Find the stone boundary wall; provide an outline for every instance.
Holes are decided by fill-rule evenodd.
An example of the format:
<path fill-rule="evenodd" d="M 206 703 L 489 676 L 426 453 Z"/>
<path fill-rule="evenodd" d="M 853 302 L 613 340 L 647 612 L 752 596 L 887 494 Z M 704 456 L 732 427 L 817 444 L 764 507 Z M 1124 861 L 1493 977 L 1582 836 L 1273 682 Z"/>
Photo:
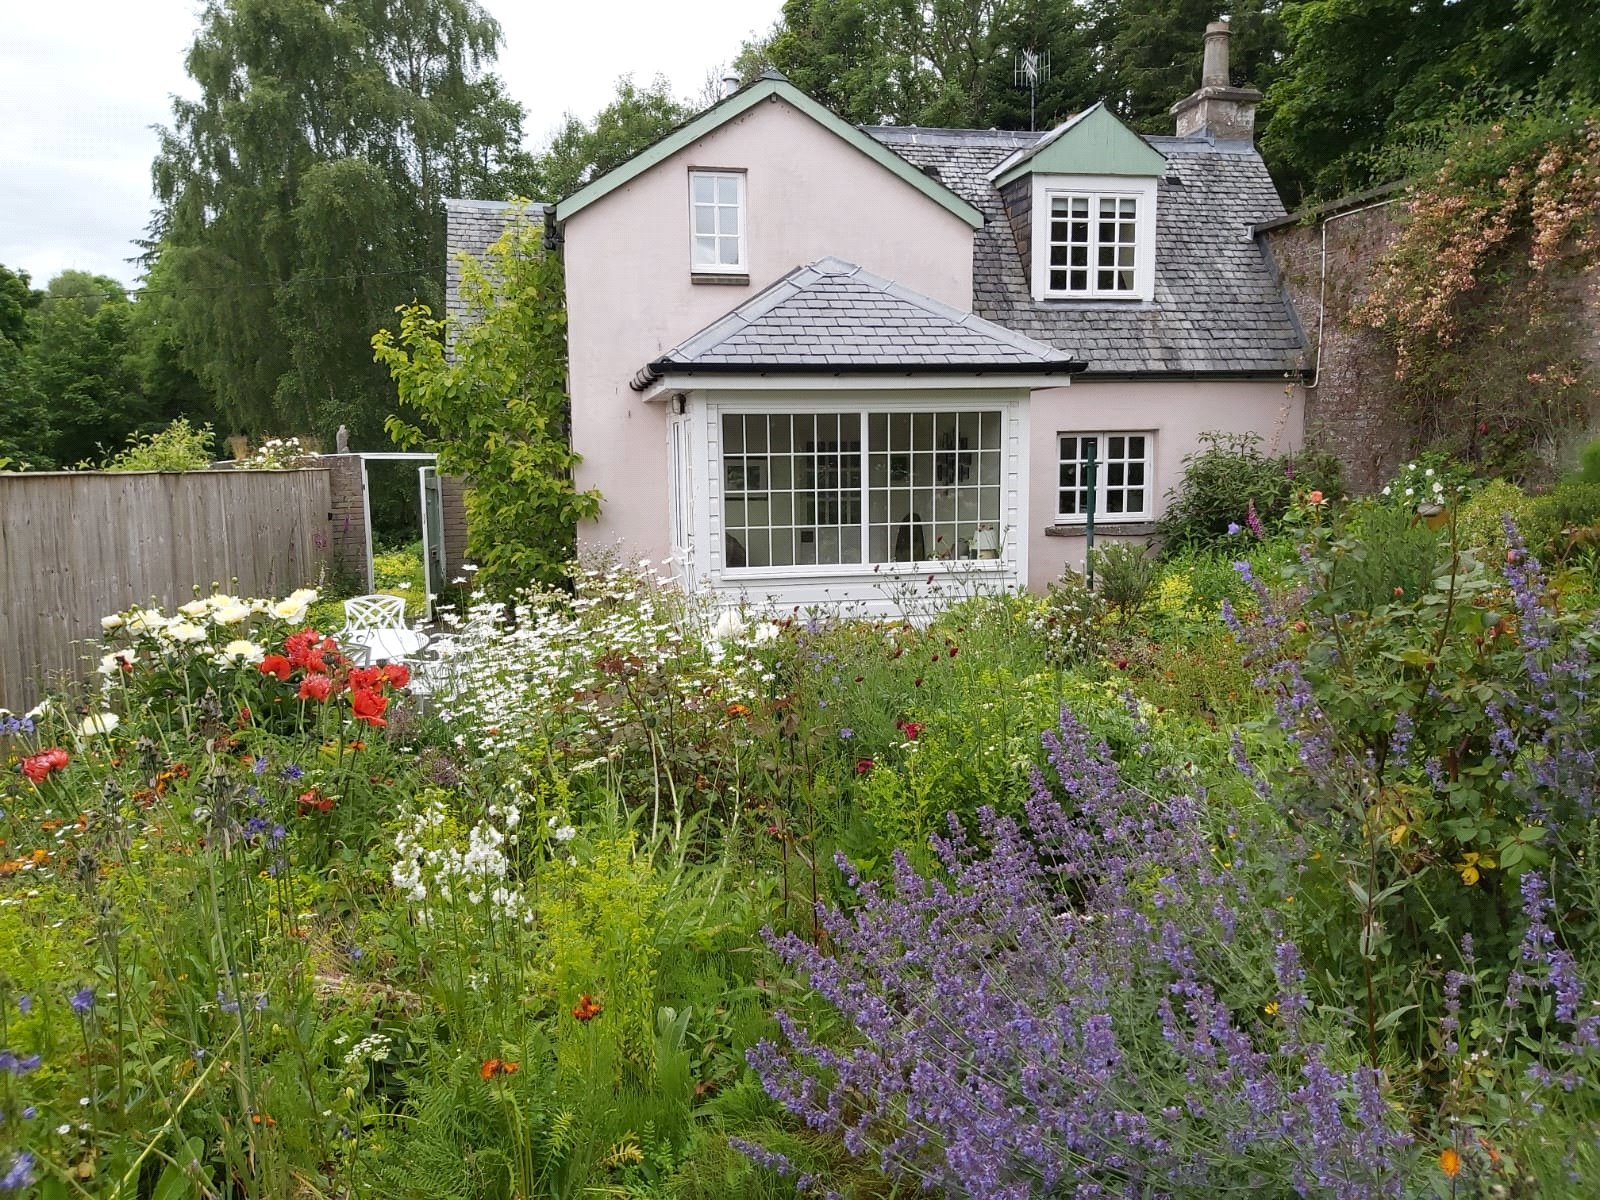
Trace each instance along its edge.
<path fill-rule="evenodd" d="M 1409 427 L 1394 403 L 1395 356 L 1377 331 L 1357 324 L 1351 314 L 1367 295 L 1376 263 L 1399 233 L 1402 193 L 1395 191 L 1312 212 L 1297 221 L 1275 222 L 1260 232 L 1296 312 L 1309 346 L 1307 365 L 1316 372 L 1305 388 L 1305 440 L 1308 448 L 1332 453 L 1344 464 L 1346 485 L 1354 495 L 1379 490 L 1411 453 Z M 1323 254 L 1324 230 L 1326 234 L 1326 275 Z"/>

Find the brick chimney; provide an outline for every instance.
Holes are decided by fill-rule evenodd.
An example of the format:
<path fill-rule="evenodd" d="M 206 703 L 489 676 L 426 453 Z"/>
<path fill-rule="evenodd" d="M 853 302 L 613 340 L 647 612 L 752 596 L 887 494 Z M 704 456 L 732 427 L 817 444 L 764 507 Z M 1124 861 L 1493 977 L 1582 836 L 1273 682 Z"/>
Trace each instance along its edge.
<path fill-rule="evenodd" d="M 1229 47 L 1230 29 L 1227 21 L 1221 20 L 1208 24 L 1205 34 L 1202 79 L 1199 89 L 1172 107 L 1171 113 L 1176 119 L 1176 132 L 1179 137 L 1203 137 L 1215 140 L 1253 140 L 1254 114 L 1262 94 L 1254 89 L 1236 88 L 1230 85 Z"/>

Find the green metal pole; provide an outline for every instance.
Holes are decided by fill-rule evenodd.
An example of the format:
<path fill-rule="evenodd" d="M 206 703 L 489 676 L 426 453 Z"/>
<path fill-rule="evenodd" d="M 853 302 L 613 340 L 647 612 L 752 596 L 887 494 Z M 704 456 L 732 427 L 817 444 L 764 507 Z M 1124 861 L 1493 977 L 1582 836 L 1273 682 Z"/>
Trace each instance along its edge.
<path fill-rule="evenodd" d="M 1085 468 L 1087 501 L 1086 514 L 1086 545 L 1085 564 L 1087 585 L 1092 590 L 1094 586 L 1094 566 L 1092 554 L 1094 545 L 1096 510 L 1097 476 L 1097 438 L 1087 439 L 1084 464 Z"/>

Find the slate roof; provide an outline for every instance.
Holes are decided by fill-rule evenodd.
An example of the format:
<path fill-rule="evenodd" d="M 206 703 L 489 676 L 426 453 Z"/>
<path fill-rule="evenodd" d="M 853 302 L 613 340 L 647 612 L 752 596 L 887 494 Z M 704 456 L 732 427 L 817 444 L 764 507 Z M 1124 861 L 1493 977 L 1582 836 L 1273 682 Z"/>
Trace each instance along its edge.
<path fill-rule="evenodd" d="M 1153 301 L 1034 301 L 1012 229 L 989 175 L 1006 158 L 1037 143 L 1042 133 L 870 126 L 863 129 L 920 168 L 936 171 L 939 179 L 979 208 L 987 218 L 974 243 L 974 311 L 982 317 L 1087 359 L 1089 376 L 1158 373 L 1280 374 L 1301 369 L 1305 341 L 1263 248 L 1254 240 L 1253 226 L 1284 216 L 1283 206 L 1259 155 L 1250 143 L 1150 135 L 1145 142 L 1167 157 L 1167 176 L 1158 183 L 1155 285 Z"/>
<path fill-rule="evenodd" d="M 446 316 L 457 323 L 468 315 L 460 293 L 461 273 L 460 255 L 464 253 L 480 260 L 489 246 L 502 235 L 515 205 L 511 202 L 458 199 L 451 198 L 444 201 L 447 219 L 446 260 Z M 527 205 L 524 216 L 533 225 L 542 225 L 542 209 L 537 205 Z"/>
<path fill-rule="evenodd" d="M 1060 350 L 947 305 L 839 259 L 830 257 L 799 267 L 642 369 L 631 385 L 639 391 L 668 374 L 722 372 L 776 373 L 929 372 L 1063 374 L 1082 370 L 1083 364 Z"/>

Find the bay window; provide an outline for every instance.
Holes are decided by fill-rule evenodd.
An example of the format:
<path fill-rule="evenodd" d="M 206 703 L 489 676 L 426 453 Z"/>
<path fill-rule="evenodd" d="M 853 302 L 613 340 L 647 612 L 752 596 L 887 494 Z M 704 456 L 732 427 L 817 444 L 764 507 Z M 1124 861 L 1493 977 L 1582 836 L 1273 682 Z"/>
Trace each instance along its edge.
<path fill-rule="evenodd" d="M 999 410 L 915 411 L 893 410 L 795 413 L 723 412 L 720 431 L 724 566 L 732 570 L 827 565 L 849 567 L 998 557 L 1001 539 L 1004 412 Z"/>
<path fill-rule="evenodd" d="M 1083 523 L 1087 518 L 1090 489 L 1088 466 L 1091 456 L 1097 464 L 1094 483 L 1095 512 L 1097 521 L 1118 522 L 1153 519 L 1152 457 L 1154 437 L 1148 433 L 1074 433 L 1059 434 L 1058 516 L 1061 523 Z"/>

